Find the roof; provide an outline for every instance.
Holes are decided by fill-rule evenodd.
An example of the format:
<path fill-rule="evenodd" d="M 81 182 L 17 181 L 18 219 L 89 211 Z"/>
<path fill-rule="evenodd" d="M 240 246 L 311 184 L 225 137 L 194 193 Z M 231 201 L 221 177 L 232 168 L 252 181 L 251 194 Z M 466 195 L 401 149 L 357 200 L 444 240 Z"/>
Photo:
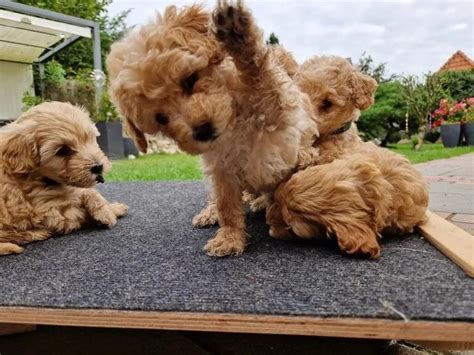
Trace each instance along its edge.
<path fill-rule="evenodd" d="M 456 71 L 465 70 L 471 69 L 474 68 L 474 61 L 467 56 L 463 51 L 459 50 L 458 50 L 448 59 L 438 71 L 439 72 L 454 70 Z"/>
<path fill-rule="evenodd" d="M 0 8 L 0 61 L 8 61 L 22 63 L 31 63 L 35 61 L 45 52 L 51 49 L 54 45 L 63 40 L 67 41 L 77 37 L 92 38 L 91 28 L 87 26 L 82 26 L 25 14 Z"/>

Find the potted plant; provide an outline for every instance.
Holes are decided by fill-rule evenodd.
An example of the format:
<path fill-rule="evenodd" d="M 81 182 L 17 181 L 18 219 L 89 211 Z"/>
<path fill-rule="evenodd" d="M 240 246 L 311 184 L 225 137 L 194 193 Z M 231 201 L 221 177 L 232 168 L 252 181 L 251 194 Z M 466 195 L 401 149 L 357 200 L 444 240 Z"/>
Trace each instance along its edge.
<path fill-rule="evenodd" d="M 444 147 L 455 147 L 461 144 L 462 139 L 461 130 L 461 123 L 464 112 L 464 103 L 453 103 L 445 99 L 440 100 L 439 108 L 434 111 L 431 117 L 435 119 L 433 126 L 436 127 L 440 126 L 442 140 Z"/>
<path fill-rule="evenodd" d="M 474 145 L 474 97 L 472 97 L 465 100 L 466 104 L 466 113 L 464 117 L 463 133 L 467 145 Z"/>
<path fill-rule="evenodd" d="M 100 133 L 100 135 L 97 139 L 99 145 L 108 157 L 117 159 L 118 158 L 123 158 L 125 154 L 124 141 L 122 133 L 122 125 L 119 116 L 109 98 L 108 94 L 105 90 L 102 95 L 101 102 L 96 119 L 96 126 Z"/>

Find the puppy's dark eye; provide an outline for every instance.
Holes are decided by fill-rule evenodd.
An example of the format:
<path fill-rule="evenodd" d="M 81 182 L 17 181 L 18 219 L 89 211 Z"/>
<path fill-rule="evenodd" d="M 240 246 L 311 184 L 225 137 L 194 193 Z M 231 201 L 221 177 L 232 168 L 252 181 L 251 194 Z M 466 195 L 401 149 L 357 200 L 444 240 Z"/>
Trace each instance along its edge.
<path fill-rule="evenodd" d="M 194 86 L 199 79 L 199 77 L 197 73 L 195 72 L 183 80 L 182 81 L 182 85 L 183 91 L 184 93 L 189 95 L 192 94 Z"/>
<path fill-rule="evenodd" d="M 69 156 L 73 153 L 72 152 L 71 148 L 66 145 L 63 145 L 56 153 L 56 155 L 61 156 Z"/>
<path fill-rule="evenodd" d="M 327 110 L 333 106 L 332 102 L 326 99 L 322 101 L 321 105 L 321 109 L 326 110 Z"/>
<path fill-rule="evenodd" d="M 169 122 L 169 118 L 165 115 L 162 113 L 157 113 L 155 116 L 156 121 L 161 125 L 167 125 Z"/>

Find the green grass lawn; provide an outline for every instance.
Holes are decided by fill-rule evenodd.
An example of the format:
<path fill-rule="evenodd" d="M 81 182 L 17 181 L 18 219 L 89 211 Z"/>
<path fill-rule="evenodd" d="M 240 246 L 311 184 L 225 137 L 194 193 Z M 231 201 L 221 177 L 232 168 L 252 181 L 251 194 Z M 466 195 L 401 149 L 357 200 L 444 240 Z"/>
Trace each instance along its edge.
<path fill-rule="evenodd" d="M 416 164 L 433 160 L 449 158 L 469 153 L 474 152 L 474 146 L 470 146 L 450 148 L 444 148 L 442 144 L 431 144 L 426 143 L 422 147 L 420 151 L 416 151 L 413 149 L 411 144 L 397 144 L 390 146 L 391 150 L 405 156 L 409 159 L 412 164 Z"/>
<path fill-rule="evenodd" d="M 121 160 L 113 161 L 113 170 L 105 177 L 109 181 L 142 181 L 165 180 L 200 180 L 202 176 L 198 157 L 181 154 L 158 154 L 152 155 L 141 156 L 135 160 Z M 413 150 L 411 144 L 397 144 L 390 147 L 393 151 L 406 156 L 413 164 L 424 162 L 437 159 L 442 159 L 457 156 L 468 153 L 474 152 L 474 147 L 445 148 L 440 144 L 424 144 L 420 152 Z"/>
<path fill-rule="evenodd" d="M 164 180 L 198 180 L 202 178 L 202 175 L 198 157 L 182 154 L 156 154 L 152 155 L 141 156 L 134 160 L 119 160 L 113 161 L 113 169 L 106 175 L 106 180 L 111 181 L 141 181 Z"/>

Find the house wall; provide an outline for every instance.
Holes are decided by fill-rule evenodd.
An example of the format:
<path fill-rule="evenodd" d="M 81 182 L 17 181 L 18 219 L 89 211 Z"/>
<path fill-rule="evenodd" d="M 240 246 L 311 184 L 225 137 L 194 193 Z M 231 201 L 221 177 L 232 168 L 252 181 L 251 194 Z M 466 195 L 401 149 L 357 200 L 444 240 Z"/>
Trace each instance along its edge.
<path fill-rule="evenodd" d="M 32 65 L 28 64 L 14 63 L 10 62 L 0 61 L 0 120 L 14 120 L 21 114 L 23 105 L 22 100 L 23 94 L 27 91 L 33 92 L 33 76 Z"/>

